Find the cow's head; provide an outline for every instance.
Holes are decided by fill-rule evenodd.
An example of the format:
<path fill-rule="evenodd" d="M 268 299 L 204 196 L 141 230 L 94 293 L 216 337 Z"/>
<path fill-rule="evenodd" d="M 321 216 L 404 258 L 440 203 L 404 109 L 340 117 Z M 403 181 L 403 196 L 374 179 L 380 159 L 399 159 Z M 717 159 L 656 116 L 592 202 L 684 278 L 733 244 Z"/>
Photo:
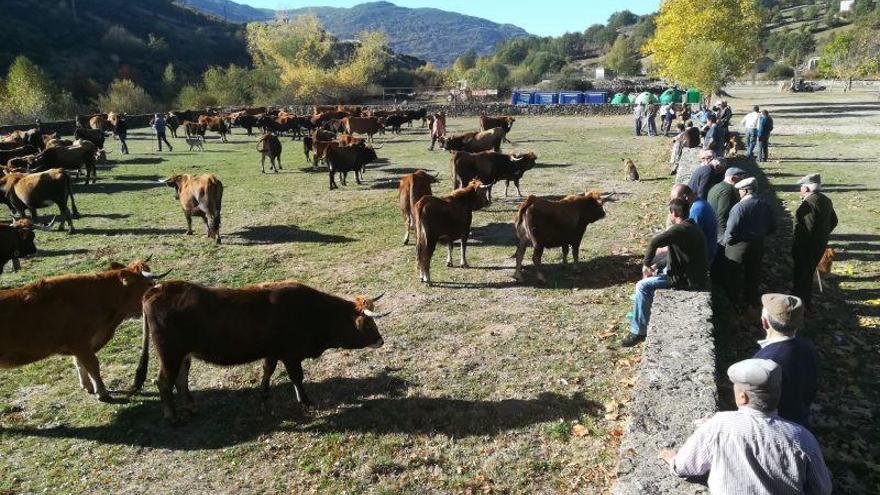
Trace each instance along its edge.
<path fill-rule="evenodd" d="M 384 342 L 376 324 L 375 320 L 386 316 L 391 312 L 380 313 L 374 312 L 374 305 L 384 294 L 371 298 L 360 296 L 356 297 L 354 303 L 353 324 L 347 329 L 343 335 L 339 335 L 340 342 L 338 342 L 339 347 L 347 349 L 358 349 L 366 347 L 377 348 L 382 346 Z"/>
<path fill-rule="evenodd" d="M 16 230 L 17 241 L 17 245 L 14 253 L 15 257 L 27 257 L 36 253 L 35 238 L 34 232 L 35 228 L 34 224 L 28 219 L 15 220 L 11 225 L 11 227 Z"/>
<path fill-rule="evenodd" d="M 486 207 L 491 203 L 488 194 L 492 184 L 485 184 L 474 178 L 466 187 L 453 191 L 452 196 L 464 200 L 470 210 L 477 210 Z"/>
<path fill-rule="evenodd" d="M 183 182 L 186 176 L 178 174 L 166 179 L 158 181 L 170 187 L 174 188 L 174 198 L 179 201 L 180 197 L 180 191 Z"/>
<path fill-rule="evenodd" d="M 596 190 L 586 192 L 585 197 L 589 200 L 586 213 L 587 217 L 586 220 L 590 223 L 603 219 L 606 215 L 603 205 L 612 196 L 609 194 L 604 194 Z"/>
<path fill-rule="evenodd" d="M 510 159 L 511 163 L 515 164 L 518 171 L 524 172 L 533 168 L 536 164 L 537 156 L 532 152 L 531 151 L 524 153 L 516 153 L 512 154 Z"/>
<path fill-rule="evenodd" d="M 108 268 L 109 273 L 116 276 L 123 287 L 122 291 L 125 295 L 124 310 L 130 314 L 141 314 L 141 300 L 145 292 L 152 287 L 158 284 L 160 280 L 169 274 L 171 270 L 165 272 L 160 274 L 152 272 L 148 264 L 152 256 L 150 256 L 145 260 L 140 260 L 134 261 L 127 265 L 115 262 L 112 262 Z"/>

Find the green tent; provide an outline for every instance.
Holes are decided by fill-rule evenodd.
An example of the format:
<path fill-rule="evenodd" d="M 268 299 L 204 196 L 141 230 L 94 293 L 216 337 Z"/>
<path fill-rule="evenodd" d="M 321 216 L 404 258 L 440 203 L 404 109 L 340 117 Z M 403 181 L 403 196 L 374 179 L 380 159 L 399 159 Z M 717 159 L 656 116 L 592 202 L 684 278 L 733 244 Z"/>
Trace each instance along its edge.
<path fill-rule="evenodd" d="M 622 93 L 619 93 L 615 94 L 611 101 L 611 104 L 628 104 L 629 102 L 626 94 Z"/>
<path fill-rule="evenodd" d="M 657 96 L 649 92 L 644 92 L 636 96 L 635 103 L 640 104 L 646 104 L 655 103 L 659 102 Z"/>
<path fill-rule="evenodd" d="M 627 98 L 628 98 L 628 103 L 633 104 L 635 104 L 638 95 L 635 93 L 630 93 Z"/>
<path fill-rule="evenodd" d="M 687 94 L 686 103 L 691 104 L 698 104 L 702 103 L 702 96 L 700 91 L 692 88 L 693 89 L 688 89 Z"/>
<path fill-rule="evenodd" d="M 685 93 L 677 89 L 673 88 L 669 88 L 662 93 L 660 97 L 660 102 L 664 104 L 677 103 L 682 103 L 682 97 Z"/>

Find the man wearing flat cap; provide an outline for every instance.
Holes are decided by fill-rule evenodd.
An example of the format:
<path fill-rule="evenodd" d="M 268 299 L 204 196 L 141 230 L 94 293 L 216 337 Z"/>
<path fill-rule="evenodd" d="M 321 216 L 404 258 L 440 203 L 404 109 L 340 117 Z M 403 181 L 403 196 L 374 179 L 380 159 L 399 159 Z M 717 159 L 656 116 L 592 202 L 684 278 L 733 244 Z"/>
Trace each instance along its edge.
<path fill-rule="evenodd" d="M 792 247 L 792 255 L 794 263 L 793 272 L 793 293 L 802 299 L 807 308 L 812 307 L 813 278 L 816 272 L 816 268 L 824 253 L 831 233 L 837 227 L 838 219 L 831 200 L 821 192 L 821 178 L 819 174 L 811 174 L 802 178 L 799 182 L 802 201 L 795 214 L 795 222 L 794 237 Z"/>
<path fill-rule="evenodd" d="M 708 475 L 708 488 L 713 495 L 765 494 L 770 495 L 805 494 L 828 495 L 832 490 L 830 476 L 816 438 L 804 427 L 780 418 L 776 413 L 782 387 L 782 370 L 774 361 L 763 359 L 748 359 L 734 364 L 727 369 L 728 377 L 733 383 L 737 410 L 717 413 L 697 429 L 678 451 L 664 449 L 658 456 L 668 462 L 673 473 L 684 478 Z"/>
<path fill-rule="evenodd" d="M 757 304 L 761 277 L 761 268 L 766 236 L 776 231 L 776 218 L 770 204 L 756 193 L 757 183 L 753 176 L 739 181 L 735 185 L 741 200 L 731 209 L 722 242 L 724 247 L 727 280 L 726 287 L 728 297 L 735 303 Z"/>
<path fill-rule="evenodd" d="M 761 347 L 753 358 L 772 360 L 780 366 L 782 374 L 782 391 L 778 411 L 780 417 L 809 428 L 810 407 L 815 398 L 817 389 L 818 357 L 813 344 L 797 335 L 797 331 L 802 328 L 804 319 L 804 307 L 801 299 L 795 296 L 783 294 L 764 294 L 762 298 L 762 326 L 766 333 L 766 338 L 758 342 Z"/>

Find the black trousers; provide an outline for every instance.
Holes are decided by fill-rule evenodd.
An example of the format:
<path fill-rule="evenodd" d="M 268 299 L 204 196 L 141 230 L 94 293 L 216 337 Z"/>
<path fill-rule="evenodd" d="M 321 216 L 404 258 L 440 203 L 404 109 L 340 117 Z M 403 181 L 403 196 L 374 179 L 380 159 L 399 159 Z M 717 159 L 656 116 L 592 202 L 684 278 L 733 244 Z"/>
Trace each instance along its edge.
<path fill-rule="evenodd" d="M 792 254 L 794 263 L 793 270 L 793 294 L 801 299 L 806 306 L 812 306 L 813 281 L 817 266 L 823 255 L 828 242 L 814 243 L 796 242 L 792 248 Z"/>
<path fill-rule="evenodd" d="M 743 302 L 753 304 L 759 301 L 759 288 L 761 280 L 762 262 L 764 251 L 764 243 L 763 239 L 752 241 L 745 241 L 732 245 L 725 246 L 724 250 L 726 279 L 725 288 L 729 298 L 736 303 Z"/>
<path fill-rule="evenodd" d="M 164 142 L 167 146 L 170 152 L 172 150 L 172 146 L 168 141 L 165 134 L 164 133 L 162 134 L 157 134 L 156 138 L 157 136 L 158 151 L 162 151 L 162 143 Z"/>

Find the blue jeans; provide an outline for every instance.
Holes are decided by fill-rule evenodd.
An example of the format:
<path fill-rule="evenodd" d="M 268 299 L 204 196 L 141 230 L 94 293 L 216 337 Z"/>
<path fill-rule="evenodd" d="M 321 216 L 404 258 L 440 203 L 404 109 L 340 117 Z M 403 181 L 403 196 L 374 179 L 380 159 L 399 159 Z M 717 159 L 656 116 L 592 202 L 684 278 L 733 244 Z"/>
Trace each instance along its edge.
<path fill-rule="evenodd" d="M 757 140 L 758 134 L 756 128 L 747 129 L 747 147 L 746 158 L 750 158 L 754 156 L 756 146 L 758 145 Z"/>
<path fill-rule="evenodd" d="M 647 121 L 648 135 L 651 136 L 657 136 L 656 122 L 656 118 L 654 117 L 648 117 Z"/>
<path fill-rule="evenodd" d="M 769 136 L 759 139 L 758 148 L 758 161 L 762 162 L 766 162 L 768 160 L 769 150 Z"/>
<path fill-rule="evenodd" d="M 642 123 L 642 118 L 635 118 L 634 120 L 635 130 L 636 136 L 641 136 L 642 134 L 642 127 L 643 121 Z"/>
<path fill-rule="evenodd" d="M 636 284 L 635 291 L 635 299 L 633 317 L 631 324 L 631 333 L 638 335 L 645 335 L 650 318 L 654 295 L 654 292 L 659 289 L 669 288 L 670 284 L 665 273 L 660 275 L 643 279 Z"/>

